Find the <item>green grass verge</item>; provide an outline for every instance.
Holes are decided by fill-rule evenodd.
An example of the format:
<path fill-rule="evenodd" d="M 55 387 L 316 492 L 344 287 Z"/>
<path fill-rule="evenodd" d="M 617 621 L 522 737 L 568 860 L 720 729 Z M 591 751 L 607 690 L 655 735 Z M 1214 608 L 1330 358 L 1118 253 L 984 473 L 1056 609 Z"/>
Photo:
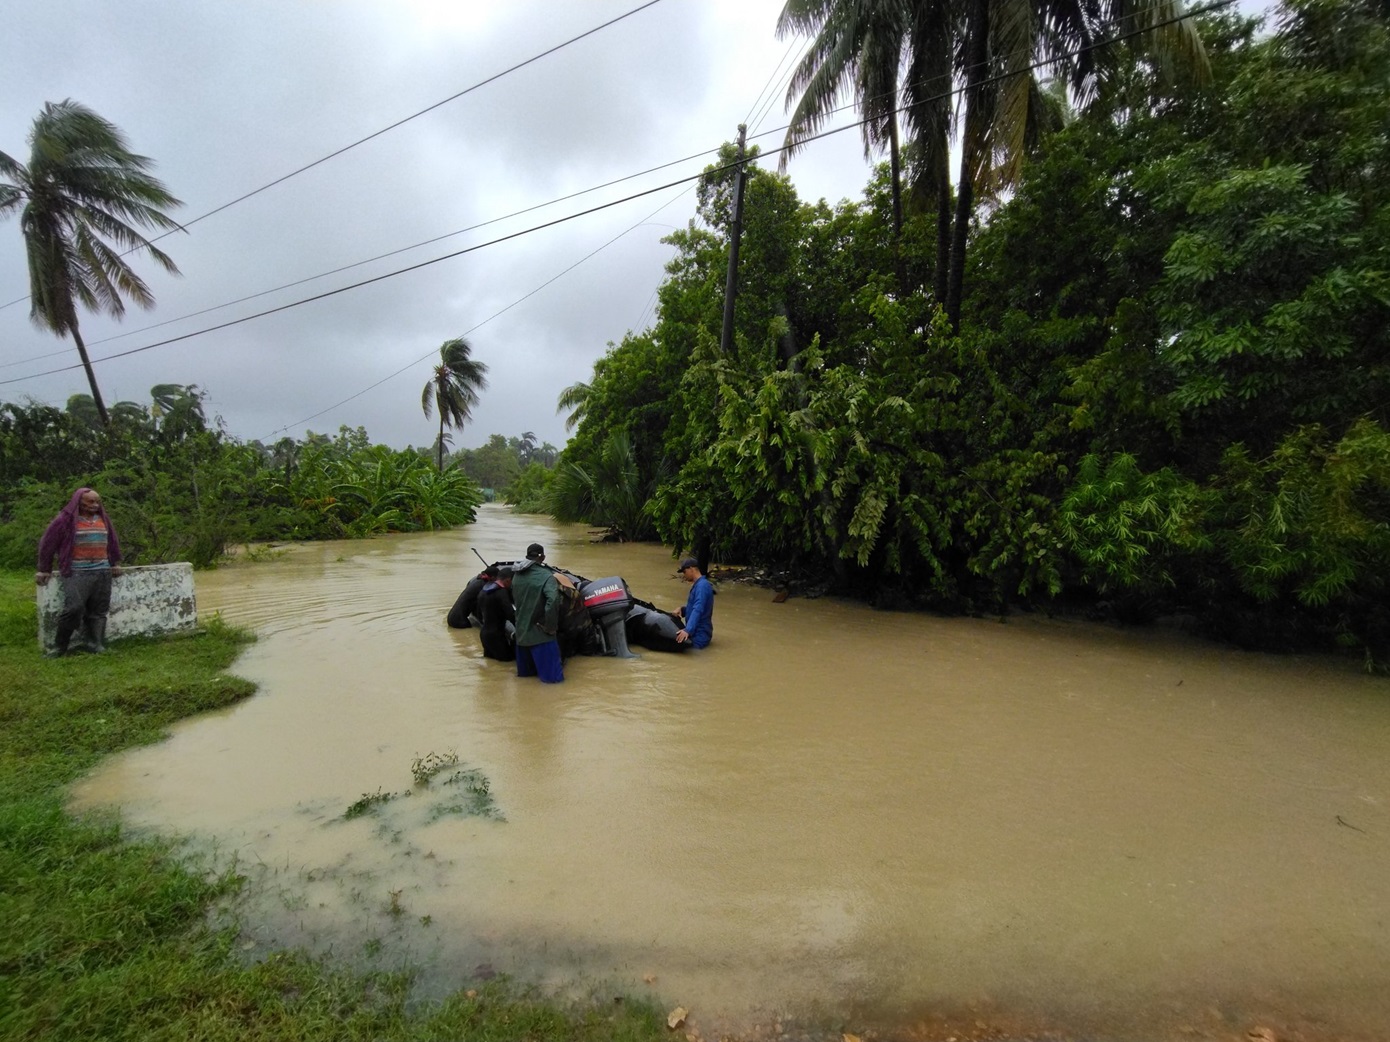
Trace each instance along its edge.
<path fill-rule="evenodd" d="M 72 817 L 64 810 L 65 786 L 110 752 L 160 739 L 171 721 L 247 698 L 254 686 L 225 672 L 251 635 L 213 621 L 197 635 L 161 640 L 120 640 L 103 656 L 79 655 L 48 661 L 38 651 L 32 574 L 0 573 L 0 1040 L 237 1040 L 422 1040 L 646 1042 L 667 1034 L 660 1011 L 640 1002 L 566 1007 L 498 980 L 429 1005 L 411 1001 L 408 974 L 356 974 L 298 952 L 282 952 L 249 964 L 237 956 L 234 929 L 211 927 L 208 910 L 244 882 L 230 872 L 204 873 L 175 854 L 171 844 L 126 838 L 116 820 Z"/>

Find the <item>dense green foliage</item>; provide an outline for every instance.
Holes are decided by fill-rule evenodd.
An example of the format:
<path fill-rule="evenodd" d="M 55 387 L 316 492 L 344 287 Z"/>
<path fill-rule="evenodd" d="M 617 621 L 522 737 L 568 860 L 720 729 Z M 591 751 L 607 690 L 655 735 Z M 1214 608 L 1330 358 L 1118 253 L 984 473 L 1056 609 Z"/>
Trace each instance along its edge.
<path fill-rule="evenodd" d="M 966 612 L 1081 601 L 1131 621 L 1182 612 L 1204 631 L 1257 647 L 1348 646 L 1382 669 L 1390 662 L 1390 190 L 1390 25 L 1384 5 L 1366 0 L 1289 0 L 1268 36 L 1231 14 L 1201 22 L 1211 82 L 1170 94 L 1154 59 L 1116 51 L 1087 109 L 1032 150 L 1012 194 L 976 217 L 958 333 L 935 299 L 937 206 L 908 199 L 899 252 L 895 248 L 890 171 L 880 168 L 861 203 L 802 204 L 786 179 L 754 165 L 747 182 L 733 351 L 718 349 L 733 185 L 730 147 L 703 182 L 697 220 L 675 235 L 655 326 L 609 347 L 588 381 L 564 392 L 580 420 L 549 492 L 555 514 L 637 534 L 645 517 L 662 540 L 722 558 L 833 575 L 845 592 Z"/>
<path fill-rule="evenodd" d="M 517 511 L 523 513 L 544 513 L 548 508 L 550 490 L 554 477 L 554 470 L 537 461 L 526 466 L 506 490 L 506 500 Z"/>
<path fill-rule="evenodd" d="M 460 449 L 449 456 L 450 463 L 471 478 L 485 490 L 505 494 L 527 469 L 537 464 L 544 468 L 553 468 L 560 451 L 548 442 L 538 443 L 534 432 L 527 432 L 519 436 L 507 437 L 500 434 L 490 435 L 486 443 L 475 449 Z M 508 495 L 508 501 L 515 503 L 516 499 Z"/>
<path fill-rule="evenodd" d="M 98 488 L 116 525 L 128 564 L 186 560 L 200 567 L 214 563 L 230 545 L 252 541 L 356 537 L 389 532 L 429 530 L 471 522 L 483 495 L 477 485 L 456 467 L 439 472 L 426 453 L 371 445 L 365 430 L 342 428 L 335 438 L 310 433 L 302 442 L 287 437 L 268 449 L 258 443 L 242 444 L 206 422 L 197 388 L 158 385 L 150 408 L 127 402 L 115 403 L 109 427 L 94 426 L 89 397 L 75 395 L 65 411 L 37 404 L 0 406 L 0 567 L 31 567 L 44 527 L 80 484 Z"/>
<path fill-rule="evenodd" d="M 526 995 L 500 980 L 428 1004 L 412 997 L 408 973 L 350 973 L 299 953 L 281 952 L 247 963 L 235 927 L 214 927 L 208 912 L 244 883 L 233 871 L 184 863 L 163 841 L 132 842 L 118 823 L 104 818 L 73 819 L 64 812 L 65 787 L 107 753 L 158 739 L 172 721 L 246 698 L 253 685 L 225 672 L 248 636 L 216 623 L 198 635 L 159 641 L 121 640 L 104 655 L 45 660 L 38 653 L 32 575 L 0 573 L 0 935 L 0 1038 L 8 1040 L 203 1040 L 207 1042 L 474 1039 L 519 1042 L 531 1039 L 631 1042 L 658 1039 L 667 1031 L 659 1013 L 638 1001 L 567 1008 Z"/>

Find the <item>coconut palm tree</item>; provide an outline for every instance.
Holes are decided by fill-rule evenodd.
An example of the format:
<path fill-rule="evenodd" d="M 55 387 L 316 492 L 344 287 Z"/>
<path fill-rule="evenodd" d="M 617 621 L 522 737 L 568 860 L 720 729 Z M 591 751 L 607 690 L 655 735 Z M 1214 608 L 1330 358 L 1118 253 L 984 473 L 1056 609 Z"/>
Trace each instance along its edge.
<path fill-rule="evenodd" d="M 95 401 L 91 395 L 78 393 L 70 396 L 67 400 L 65 410 L 73 419 L 87 427 L 95 429 L 99 427 L 102 421 L 101 416 L 97 409 Z"/>
<path fill-rule="evenodd" d="M 145 407 L 139 403 L 127 400 L 122 400 L 115 403 L 110 409 L 110 418 L 118 424 L 122 423 L 132 428 L 149 428 L 151 418 Z"/>
<path fill-rule="evenodd" d="M 446 426 L 456 429 L 463 427 L 471 417 L 471 410 L 479 403 L 479 391 L 486 389 L 486 364 L 471 357 L 472 347 L 466 339 L 460 337 L 445 341 L 440 350 L 441 362 L 436 366 L 430 379 L 423 388 L 421 405 L 427 419 L 431 414 L 433 408 L 437 408 L 439 416 L 439 437 L 437 441 L 437 464 L 439 472 L 443 471 L 444 430 Z"/>
<path fill-rule="evenodd" d="M 787 0 L 777 24 L 777 35 L 804 34 L 812 39 L 788 86 L 787 105 L 795 108 L 785 139 L 780 168 L 785 170 L 789 157 L 818 131 L 835 109 L 842 91 L 850 87 L 863 119 L 861 130 L 866 158 L 885 147 L 889 154 L 895 247 L 900 248 L 903 180 L 898 114 L 902 110 L 918 152 L 917 188 L 930 191 L 938 203 L 939 233 L 948 230 L 950 193 L 949 154 L 952 18 L 949 0 Z M 948 238 L 938 237 L 938 298 L 943 300 Z"/>
<path fill-rule="evenodd" d="M 287 436 L 278 440 L 270 450 L 272 463 L 278 468 L 283 468 L 284 482 L 287 486 L 291 481 L 300 456 L 301 445 L 294 438 Z"/>
<path fill-rule="evenodd" d="M 567 433 L 573 430 L 584 417 L 592 391 L 592 386 L 588 382 L 579 381 L 565 388 L 559 395 L 556 411 L 558 413 L 568 410 L 570 414 L 566 417 L 565 426 Z"/>
<path fill-rule="evenodd" d="M 0 151 L 0 217 L 22 209 L 20 219 L 30 274 L 31 319 L 60 336 L 71 335 L 77 347 L 102 424 L 108 417 L 79 328 L 77 306 L 121 317 L 127 297 L 143 308 L 153 307 L 153 295 L 122 255 L 142 249 L 165 270 L 177 274 L 175 263 L 136 230 L 137 226 L 168 231 L 180 226 L 162 211 L 181 204 L 148 171 L 153 161 L 130 151 L 119 129 L 81 104 L 69 100 L 46 104 L 30 130 L 31 156 L 27 165 Z"/>
<path fill-rule="evenodd" d="M 448 456 L 452 449 L 452 435 L 441 430 L 435 440 L 436 442 L 434 449 L 437 459 L 441 461 L 444 457 Z M 437 469 L 442 470 L 442 461 Z"/>
<path fill-rule="evenodd" d="M 1034 61 L 1051 58 L 1058 77 L 1083 101 L 1091 99 L 1113 65 L 1110 48 L 1094 45 L 1120 31 L 1146 30 L 1131 43 L 1155 58 L 1170 79 L 1203 79 L 1210 73 L 1201 44 L 1191 21 L 1164 24 L 1182 12 L 1181 0 L 786 0 L 777 31 L 812 34 L 812 42 L 790 85 L 788 100 L 801 96 L 786 140 L 790 149 L 814 131 L 832 110 L 840 90 L 851 83 L 864 121 L 865 150 L 883 145 L 885 129 L 892 149 L 900 108 L 919 153 L 917 186 L 936 197 L 938 220 L 936 298 L 958 329 L 970 221 L 980 194 L 993 195 L 1014 182 L 1047 114 L 1053 111 L 1030 68 Z M 950 97 L 957 87 L 962 95 L 962 154 L 954 218 L 951 213 L 948 147 L 952 131 Z"/>
<path fill-rule="evenodd" d="M 785 137 L 779 168 L 785 171 L 789 157 L 820 130 L 846 87 L 851 87 L 863 120 L 861 130 L 866 158 L 886 146 L 891 157 L 894 235 L 901 231 L 900 156 L 897 116 L 899 81 L 910 6 L 902 0 L 870 0 L 864 3 L 841 0 L 787 0 L 775 28 L 779 39 L 791 34 L 813 35 L 807 51 L 794 70 L 786 93 L 787 107 L 795 106 Z"/>

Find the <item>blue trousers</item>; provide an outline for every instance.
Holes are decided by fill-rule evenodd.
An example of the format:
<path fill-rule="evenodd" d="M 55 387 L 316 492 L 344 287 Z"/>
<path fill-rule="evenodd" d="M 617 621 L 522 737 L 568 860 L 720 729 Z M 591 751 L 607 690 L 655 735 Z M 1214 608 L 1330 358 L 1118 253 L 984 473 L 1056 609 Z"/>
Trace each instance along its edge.
<path fill-rule="evenodd" d="M 558 642 L 554 640 L 530 646 L 516 645 L 517 676 L 522 677 L 537 676 L 545 683 L 559 683 L 563 681 L 562 661 Z"/>

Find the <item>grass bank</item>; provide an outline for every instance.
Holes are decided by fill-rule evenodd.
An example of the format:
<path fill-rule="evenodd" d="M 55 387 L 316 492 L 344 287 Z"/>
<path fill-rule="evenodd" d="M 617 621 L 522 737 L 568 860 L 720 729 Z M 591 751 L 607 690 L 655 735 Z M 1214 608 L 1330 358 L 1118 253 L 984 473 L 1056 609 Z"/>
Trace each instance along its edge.
<path fill-rule="evenodd" d="M 171 721 L 247 698 L 254 686 L 225 672 L 250 635 L 213 621 L 198 635 L 162 640 L 117 642 L 106 655 L 46 660 L 38 653 L 32 573 L 0 573 L 0 1040 L 237 1040 L 433 1040 L 645 1042 L 667 1034 L 661 1012 L 639 1003 L 564 1008 L 499 981 L 428 1005 L 411 1002 L 408 974 L 353 974 L 301 953 L 281 952 L 248 964 L 237 957 L 235 929 L 209 926 L 208 909 L 244 884 L 233 872 L 206 873 L 180 859 L 168 844 L 127 838 L 116 819 L 72 818 L 64 809 L 66 786 L 108 753 L 161 739 Z"/>

